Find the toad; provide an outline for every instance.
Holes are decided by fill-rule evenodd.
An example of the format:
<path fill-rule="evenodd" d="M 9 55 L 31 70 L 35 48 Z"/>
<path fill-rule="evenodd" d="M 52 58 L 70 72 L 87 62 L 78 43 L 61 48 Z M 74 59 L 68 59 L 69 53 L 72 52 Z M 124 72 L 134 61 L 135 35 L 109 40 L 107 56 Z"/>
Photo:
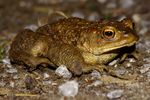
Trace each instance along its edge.
<path fill-rule="evenodd" d="M 75 75 L 80 75 L 83 73 L 87 73 L 93 70 L 104 71 L 104 70 L 113 75 L 116 75 L 106 67 L 107 64 L 118 57 L 122 59 L 122 62 L 126 57 L 126 55 L 130 54 L 135 51 L 135 45 L 139 38 L 136 33 L 132 19 L 126 18 L 120 21 L 111 20 L 109 21 L 105 20 L 101 22 L 97 21 L 89 21 L 85 19 L 71 17 L 69 18 L 61 19 L 57 21 L 50 24 L 47 24 L 38 28 L 35 32 L 29 29 L 25 29 L 17 34 L 12 43 L 9 52 L 9 57 L 12 63 L 21 64 L 28 66 L 29 70 L 34 70 L 38 66 L 43 66 L 43 67 L 47 66 L 56 68 L 61 65 L 66 65 L 69 70 Z"/>

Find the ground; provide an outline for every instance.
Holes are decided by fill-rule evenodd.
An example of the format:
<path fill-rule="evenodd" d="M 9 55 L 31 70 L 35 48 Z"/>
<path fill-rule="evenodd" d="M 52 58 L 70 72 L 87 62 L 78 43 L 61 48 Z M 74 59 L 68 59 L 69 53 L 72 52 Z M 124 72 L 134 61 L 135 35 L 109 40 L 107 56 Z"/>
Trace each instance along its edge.
<path fill-rule="evenodd" d="M 150 2 L 149 0 L 85 0 L 5 0 L 1 0 L 0 3 L 0 99 L 19 100 L 38 100 L 48 100 L 46 99 L 55 100 L 61 99 L 86 100 L 105 100 L 109 99 L 134 100 L 149 100 L 150 98 L 150 42 L 150 6 L 149 8 Z M 133 77 L 128 80 L 122 80 L 111 76 L 106 73 L 99 73 L 95 71 L 91 73 L 83 75 L 79 77 L 72 77 L 69 79 L 60 77 L 56 75 L 54 69 L 42 68 L 30 73 L 22 66 L 16 65 L 11 65 L 8 58 L 8 51 L 10 47 L 11 42 L 19 30 L 26 28 L 30 28 L 34 31 L 38 26 L 38 22 L 43 20 L 48 16 L 50 22 L 54 21 L 60 16 L 56 14 L 54 15 L 50 14 L 55 11 L 60 11 L 64 12 L 68 16 L 74 16 L 88 19 L 89 20 L 100 20 L 103 18 L 110 18 L 121 19 L 125 17 L 129 17 L 134 20 L 137 32 L 140 38 L 138 42 L 136 47 L 139 53 L 138 59 L 131 58 L 127 58 L 122 64 L 116 64 L 115 61 L 111 63 L 109 67 L 113 69 L 116 73 L 124 75 L 129 75 Z M 76 97 L 65 97 L 60 93 L 59 86 L 64 83 L 71 80 L 75 80 L 78 84 L 78 91 Z"/>

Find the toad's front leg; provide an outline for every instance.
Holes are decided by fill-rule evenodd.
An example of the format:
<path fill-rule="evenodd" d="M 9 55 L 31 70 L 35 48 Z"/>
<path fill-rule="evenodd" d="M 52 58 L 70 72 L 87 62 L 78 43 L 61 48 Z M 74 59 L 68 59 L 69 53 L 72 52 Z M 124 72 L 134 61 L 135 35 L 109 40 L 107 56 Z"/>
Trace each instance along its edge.
<path fill-rule="evenodd" d="M 101 65 L 89 64 L 85 62 L 82 55 L 78 49 L 79 48 L 74 47 L 70 45 L 60 44 L 62 45 L 54 43 L 53 42 L 53 47 L 52 45 L 48 52 L 47 56 L 49 59 L 53 64 L 54 65 L 58 66 L 62 65 L 62 64 L 67 66 L 67 67 L 73 74 L 77 75 L 81 75 L 83 73 L 87 73 L 93 70 L 96 70 L 100 72 L 106 72 L 112 76 L 118 77 L 119 78 L 124 79 L 124 77 L 122 77 L 119 75 L 115 74 L 115 72 L 109 69 L 104 65 Z"/>
<path fill-rule="evenodd" d="M 88 72 L 92 70 L 95 70 L 93 69 L 97 66 L 91 65 L 86 63 L 83 58 L 82 55 L 78 49 L 78 48 L 75 47 L 70 45 L 63 44 L 59 44 L 53 43 L 53 46 L 51 46 L 48 52 L 48 57 L 51 62 L 55 65 L 58 66 L 62 65 L 62 64 L 67 66 L 67 67 L 72 73 L 76 75 L 80 75 L 84 72 Z"/>

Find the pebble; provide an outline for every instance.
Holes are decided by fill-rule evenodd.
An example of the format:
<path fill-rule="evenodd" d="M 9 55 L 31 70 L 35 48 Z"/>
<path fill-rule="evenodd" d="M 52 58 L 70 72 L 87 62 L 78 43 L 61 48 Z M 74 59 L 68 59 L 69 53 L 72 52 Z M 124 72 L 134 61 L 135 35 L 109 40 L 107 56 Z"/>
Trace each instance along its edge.
<path fill-rule="evenodd" d="M 133 22 L 140 23 L 141 21 L 141 16 L 138 14 L 134 14 L 132 17 L 132 19 L 135 21 Z"/>
<path fill-rule="evenodd" d="M 44 73 L 43 75 L 45 80 L 46 79 L 50 77 L 51 76 L 47 73 Z"/>
<path fill-rule="evenodd" d="M 5 82 L 1 81 L 0 83 L 0 87 L 3 87 L 7 84 Z"/>
<path fill-rule="evenodd" d="M 6 72 L 11 74 L 19 72 L 16 70 L 18 69 L 12 68 L 8 69 L 7 68 Z"/>
<path fill-rule="evenodd" d="M 148 72 L 150 68 L 150 64 L 144 64 L 142 68 L 140 70 L 141 75 L 142 74 Z"/>
<path fill-rule="evenodd" d="M 53 82 L 49 80 L 48 80 L 44 80 L 43 83 L 45 85 L 49 85 Z"/>
<path fill-rule="evenodd" d="M 14 79 L 18 79 L 21 78 L 17 75 L 14 75 L 13 78 Z"/>
<path fill-rule="evenodd" d="M 147 76 L 149 79 L 150 81 L 150 70 L 148 73 L 147 71 Z"/>
<path fill-rule="evenodd" d="M 134 4 L 134 0 L 120 0 L 120 4 L 122 8 L 129 8 L 133 6 Z"/>
<path fill-rule="evenodd" d="M 136 62 L 136 60 L 134 58 L 130 58 L 129 61 L 131 65 L 132 62 Z M 128 65 L 127 64 L 127 66 L 128 66 Z"/>
<path fill-rule="evenodd" d="M 94 12 L 90 14 L 88 18 L 89 21 L 94 21 L 99 19 L 100 17 L 98 13 L 96 12 Z"/>
<path fill-rule="evenodd" d="M 106 7 L 106 8 L 111 9 L 113 9 L 117 7 L 117 6 L 116 2 L 112 0 L 112 1 L 107 4 Z"/>
<path fill-rule="evenodd" d="M 126 63 L 126 67 L 129 68 L 133 65 L 130 63 Z"/>
<path fill-rule="evenodd" d="M 119 69 L 115 71 L 117 75 L 121 75 L 125 74 L 126 70 L 124 69 Z"/>
<path fill-rule="evenodd" d="M 15 85 L 16 84 L 12 81 L 10 81 L 10 87 L 14 87 Z"/>
<path fill-rule="evenodd" d="M 63 84 L 58 87 L 59 93 L 60 94 L 62 94 L 64 96 L 71 97 L 75 97 L 73 96 L 77 95 L 78 91 L 78 82 L 74 80 L 70 80 L 72 81 L 67 81 L 67 82 Z"/>
<path fill-rule="evenodd" d="M 47 4 L 45 5 L 50 4 L 57 4 L 65 1 L 63 0 L 38 0 L 38 3 L 43 4 Z"/>
<path fill-rule="evenodd" d="M 110 92 L 107 94 L 107 97 L 110 99 L 116 99 L 122 96 L 123 92 L 123 90 L 115 90 Z"/>
<path fill-rule="evenodd" d="M 20 1 L 19 4 L 20 7 L 24 7 L 28 8 L 32 7 L 32 3 L 30 2 Z"/>
<path fill-rule="evenodd" d="M 101 76 L 101 75 L 97 70 L 93 70 L 91 74 L 92 78 L 100 78 Z"/>
<path fill-rule="evenodd" d="M 103 4 L 108 0 L 97 0 L 99 3 Z"/>
<path fill-rule="evenodd" d="M 10 64 L 10 59 L 9 58 L 5 58 L 2 60 L 3 64 L 7 64 L 5 65 L 9 64 L 10 66 L 11 62 Z"/>
<path fill-rule="evenodd" d="M 63 77 L 64 78 L 71 78 L 72 77 L 72 73 L 70 72 L 69 71 L 66 67 L 65 65 L 62 65 L 58 67 L 55 71 L 55 73 L 59 76 Z"/>
<path fill-rule="evenodd" d="M 79 11 L 74 11 L 76 12 L 73 12 L 71 16 L 74 17 L 84 18 L 85 17 L 83 13 Z"/>
<path fill-rule="evenodd" d="M 38 27 L 37 25 L 33 24 L 31 25 L 25 26 L 25 29 L 29 29 L 35 32 Z"/>
<path fill-rule="evenodd" d="M 99 80 L 97 80 L 93 82 L 90 86 L 95 86 L 95 87 L 102 84 L 103 82 Z"/>

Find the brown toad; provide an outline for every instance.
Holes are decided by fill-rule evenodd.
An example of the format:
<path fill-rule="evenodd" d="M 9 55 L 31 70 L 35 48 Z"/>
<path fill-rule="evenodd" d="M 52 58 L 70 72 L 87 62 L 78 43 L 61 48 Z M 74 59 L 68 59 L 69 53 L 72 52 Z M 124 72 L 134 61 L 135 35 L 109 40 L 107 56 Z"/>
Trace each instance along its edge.
<path fill-rule="evenodd" d="M 9 57 L 12 63 L 23 64 L 29 66 L 30 69 L 34 69 L 38 66 L 40 65 L 45 66 L 51 66 L 56 67 L 62 65 L 66 65 L 69 70 L 76 75 L 80 75 L 83 72 L 88 72 L 95 69 L 99 71 L 103 71 L 103 68 L 108 71 L 106 67 L 103 66 L 118 57 L 123 56 L 123 61 L 124 59 L 126 54 L 131 53 L 134 51 L 135 44 L 138 40 L 138 37 L 133 26 L 133 24 L 131 20 L 127 18 L 121 21 L 113 21 L 115 20 L 109 21 L 98 22 L 94 21 L 88 21 L 84 19 L 78 18 L 67 18 L 65 19 L 61 19 L 53 23 L 45 25 L 41 27 L 39 27 L 34 33 L 32 30 L 26 29 L 19 33 L 15 38 L 11 45 L 11 48 L 9 52 Z"/>

